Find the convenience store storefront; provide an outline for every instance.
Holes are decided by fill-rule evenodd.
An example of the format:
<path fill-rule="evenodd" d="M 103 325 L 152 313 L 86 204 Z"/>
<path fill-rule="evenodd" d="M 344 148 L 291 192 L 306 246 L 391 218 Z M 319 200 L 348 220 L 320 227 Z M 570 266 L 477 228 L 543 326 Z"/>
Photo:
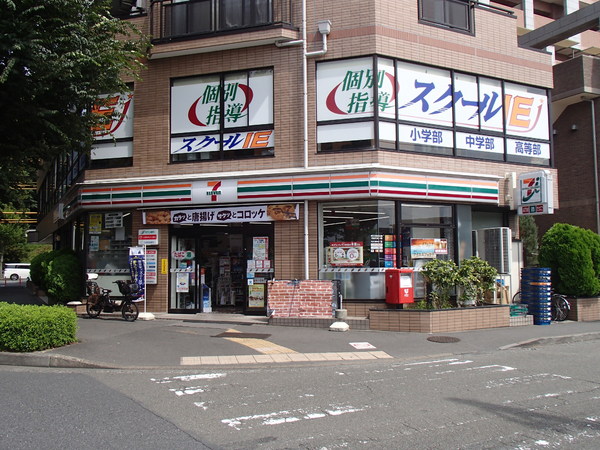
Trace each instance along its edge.
<path fill-rule="evenodd" d="M 156 231 L 158 244 L 146 247 L 155 271 L 146 273 L 149 311 L 190 312 L 227 310 L 249 314 L 266 314 L 269 279 L 282 277 L 276 273 L 276 266 L 302 267 L 304 258 L 300 247 L 293 251 L 276 247 L 287 244 L 277 241 L 276 227 L 297 242 L 318 242 L 318 248 L 308 247 L 309 255 L 318 255 L 318 267 L 309 267 L 312 279 L 342 280 L 344 299 L 380 300 L 384 298 L 384 271 L 390 267 L 417 266 L 428 256 L 457 259 L 471 242 L 472 219 L 478 209 L 492 211 L 499 227 L 506 209 L 499 208 L 499 176 L 456 177 L 394 171 L 327 172 L 315 170 L 313 174 L 226 180 L 217 183 L 205 180 L 186 183 L 81 188 L 78 207 L 89 210 L 83 224 L 88 272 L 100 273 L 102 285 L 128 275 L 128 247 L 140 245 L 140 235 Z M 303 218 L 308 218 L 308 236 L 302 236 Z M 307 205 L 316 214 L 306 215 L 304 210 Z M 303 279 L 303 273 L 294 273 L 292 278 Z"/>
<path fill-rule="evenodd" d="M 273 221 L 297 220 L 296 204 L 265 205 L 225 206 L 217 208 L 207 208 L 170 210 L 166 209 L 143 211 L 143 221 L 144 225 L 169 225 L 169 263 L 168 276 L 169 282 L 169 312 L 190 313 L 219 311 L 266 315 L 267 283 L 274 275 L 274 244 Z"/>

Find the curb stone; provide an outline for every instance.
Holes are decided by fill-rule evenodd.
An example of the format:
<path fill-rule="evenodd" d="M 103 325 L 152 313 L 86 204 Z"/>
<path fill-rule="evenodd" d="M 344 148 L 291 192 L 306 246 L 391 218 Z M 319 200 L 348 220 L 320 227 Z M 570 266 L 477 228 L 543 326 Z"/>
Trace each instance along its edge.
<path fill-rule="evenodd" d="M 580 342 L 600 339 L 600 332 L 589 332 L 591 333 L 586 333 L 551 337 L 537 338 L 532 339 L 513 344 L 511 344 L 501 347 L 500 350 L 505 350 L 513 348 L 529 348 L 552 344 L 560 344 Z"/>
<path fill-rule="evenodd" d="M 22 353 L 0 352 L 0 365 L 26 366 L 33 367 L 77 368 L 117 368 L 116 366 L 112 366 L 105 364 L 96 363 L 83 359 L 61 355 L 55 355 L 39 353 Z"/>

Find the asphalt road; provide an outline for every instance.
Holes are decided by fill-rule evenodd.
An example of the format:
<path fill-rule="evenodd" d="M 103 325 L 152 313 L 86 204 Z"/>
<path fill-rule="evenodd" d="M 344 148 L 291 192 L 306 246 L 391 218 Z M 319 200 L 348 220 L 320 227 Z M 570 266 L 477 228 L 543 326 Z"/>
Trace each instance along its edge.
<path fill-rule="evenodd" d="M 538 449 L 558 448 L 597 449 L 600 436 L 600 354 L 596 340 L 543 346 L 407 360 L 381 360 L 370 363 L 255 367 L 232 366 L 207 370 L 199 369 L 127 370 L 0 367 L 0 449 L 138 448 L 309 449 L 363 448 L 394 449 Z"/>

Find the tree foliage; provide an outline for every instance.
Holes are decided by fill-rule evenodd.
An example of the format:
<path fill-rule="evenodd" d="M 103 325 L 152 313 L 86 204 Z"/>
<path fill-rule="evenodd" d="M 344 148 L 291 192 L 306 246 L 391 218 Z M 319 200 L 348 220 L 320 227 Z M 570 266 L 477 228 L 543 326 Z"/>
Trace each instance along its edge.
<path fill-rule="evenodd" d="M 36 167 L 41 160 L 50 160 L 59 153 L 71 150 L 90 150 L 92 141 L 91 128 L 103 122 L 103 117 L 92 112 L 90 106 L 103 94 L 127 91 L 126 80 L 138 75 L 149 42 L 128 22 L 113 18 L 109 12 L 111 0 L 0 0 L 0 105 L 0 134 L 2 138 L 0 145 L 0 169 L 4 174 L 16 168 Z"/>
<path fill-rule="evenodd" d="M 537 266 L 538 262 L 539 247 L 538 240 L 538 228 L 533 217 L 531 216 L 519 216 L 519 227 L 521 239 L 523 246 L 523 253 L 525 266 Z"/>
<path fill-rule="evenodd" d="M 9 224 L 0 223 L 0 266 L 4 261 L 15 262 L 19 262 L 24 260 L 27 256 L 29 251 L 28 251 L 26 235 L 26 227 L 20 224 L 9 223 Z"/>

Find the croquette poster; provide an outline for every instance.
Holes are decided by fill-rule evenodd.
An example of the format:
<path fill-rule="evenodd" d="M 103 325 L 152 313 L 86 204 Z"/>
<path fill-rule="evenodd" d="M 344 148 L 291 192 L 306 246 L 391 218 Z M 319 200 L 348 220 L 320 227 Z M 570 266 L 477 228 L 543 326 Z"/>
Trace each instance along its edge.
<path fill-rule="evenodd" d="M 176 210 L 152 210 L 144 212 L 143 223 L 147 225 L 174 224 L 230 223 L 253 222 L 285 221 L 298 220 L 297 204 L 279 204 L 275 205 L 261 205 L 239 206 L 215 208 Z"/>

